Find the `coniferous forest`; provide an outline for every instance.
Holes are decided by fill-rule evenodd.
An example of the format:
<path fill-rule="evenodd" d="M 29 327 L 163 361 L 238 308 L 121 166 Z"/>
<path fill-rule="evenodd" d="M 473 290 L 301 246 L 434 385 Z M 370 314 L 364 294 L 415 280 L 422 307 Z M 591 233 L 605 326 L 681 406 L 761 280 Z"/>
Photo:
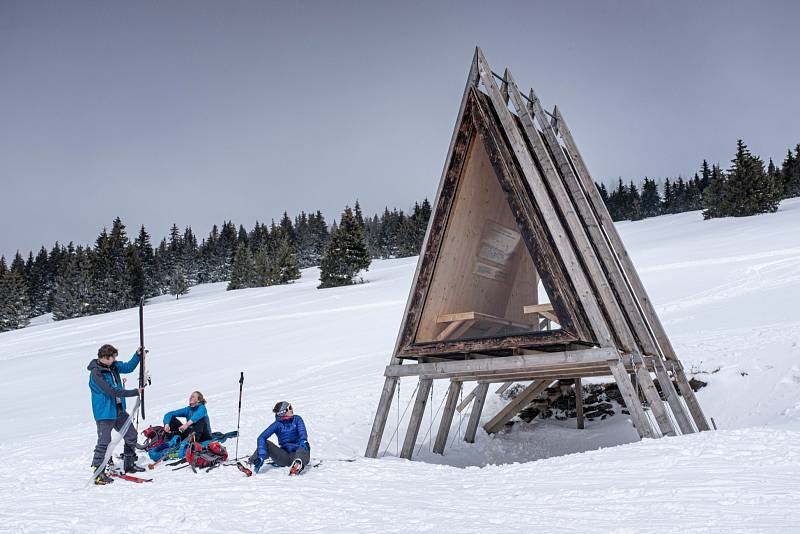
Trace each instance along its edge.
<path fill-rule="evenodd" d="M 141 299 L 167 294 L 180 298 L 195 284 L 228 281 L 227 290 L 284 284 L 300 278 L 300 268 L 320 266 L 320 289 L 356 283 L 359 271 L 368 268 L 371 260 L 419 255 L 432 208 L 426 198 L 407 214 L 397 208 L 365 218 L 358 203 L 344 209 L 338 220 L 328 226 L 321 212 L 299 214 L 293 219 L 285 212 L 279 222 L 257 223 L 249 230 L 228 220 L 212 227 L 207 236 L 199 240 L 190 226 L 182 230 L 175 223 L 156 247 L 143 225 L 133 238 L 121 219 L 114 219 L 110 230 L 103 228 L 92 246 L 56 243 L 50 251 L 43 247 L 25 258 L 18 252 L 10 262 L 0 256 L 0 332 L 25 327 L 33 317 L 52 312 L 55 321 L 134 307 Z M 767 165 L 739 139 L 731 165 L 725 170 L 704 160 L 692 179 L 665 179 L 660 188 L 654 179 L 645 178 L 641 184 L 619 182 L 610 194 L 603 183 L 597 186 L 613 220 L 633 220 L 702 209 L 704 219 L 775 212 L 781 199 L 800 196 L 800 144 L 789 150 L 779 169 L 770 159 Z"/>
<path fill-rule="evenodd" d="M 597 186 L 613 220 L 637 220 L 660 215 L 702 210 L 704 219 L 732 216 L 736 217 L 775 212 L 781 199 L 800 196 L 800 143 L 793 152 L 790 148 L 779 169 L 770 158 L 766 166 L 761 158 L 752 154 L 742 140 L 737 140 L 735 155 L 728 170 L 723 170 L 719 164 L 709 165 L 705 159 L 693 178 L 665 179 L 661 188 L 657 185 L 655 180 L 645 177 L 640 187 L 631 181 L 626 186 L 620 178 L 617 186 L 609 193 L 604 183 Z"/>
<path fill-rule="evenodd" d="M 41 247 L 37 254 L 30 252 L 26 259 L 18 252 L 10 263 L 0 256 L 0 332 L 25 327 L 33 317 L 52 312 L 54 320 L 59 320 L 125 309 L 137 305 L 140 299 L 170 294 L 178 298 L 190 291 L 191 286 L 202 283 L 227 281 L 229 290 L 288 283 L 300 277 L 300 269 L 320 265 L 320 288 L 348 285 L 357 282 L 357 273 L 369 266 L 371 259 L 413 256 L 419 254 L 431 212 L 430 202 L 426 199 L 413 206 L 411 213 L 386 208 L 381 215 L 365 218 L 358 202 L 343 211 L 339 220 L 329 226 L 320 211 L 299 214 L 292 220 L 286 212 L 279 222 L 272 221 L 269 225 L 258 222 L 249 230 L 230 221 L 212 227 L 207 236 L 199 240 L 190 226 L 182 230 L 175 224 L 157 246 L 143 225 L 133 237 L 120 218 L 114 219 L 110 230 L 104 227 L 92 246 L 56 243 L 51 250 Z"/>

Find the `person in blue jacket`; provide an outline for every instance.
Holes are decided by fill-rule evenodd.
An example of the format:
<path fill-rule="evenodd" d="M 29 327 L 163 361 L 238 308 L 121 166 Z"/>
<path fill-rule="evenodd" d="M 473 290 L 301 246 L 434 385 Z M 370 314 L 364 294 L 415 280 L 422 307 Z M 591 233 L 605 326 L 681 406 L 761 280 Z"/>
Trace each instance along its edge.
<path fill-rule="evenodd" d="M 294 414 L 291 404 L 285 401 L 277 402 L 273 410 L 276 420 L 260 434 L 257 441 L 257 449 L 250 458 L 250 462 L 254 467 L 257 474 L 268 458 L 274 465 L 283 467 L 291 466 L 290 474 L 295 475 L 300 473 L 308 463 L 310 459 L 310 447 L 304 421 L 300 416 Z M 274 433 L 277 437 L 278 445 L 268 440 Z"/>
<path fill-rule="evenodd" d="M 195 440 L 199 442 L 210 440 L 212 432 L 208 415 L 206 408 L 206 401 L 200 391 L 193 391 L 189 398 L 189 405 L 183 408 L 168 412 L 164 415 L 163 419 L 164 429 L 169 433 L 179 433 L 181 438 L 184 439 L 193 432 L 195 435 Z M 185 418 L 186 422 L 181 422 L 178 418 Z"/>
<path fill-rule="evenodd" d="M 92 409 L 97 428 L 97 439 L 92 462 L 92 470 L 97 469 L 103 461 L 110 441 L 112 428 L 119 431 L 128 419 L 125 398 L 138 396 L 144 389 L 125 389 L 124 381 L 120 378 L 120 374 L 132 373 L 140 363 L 140 347 L 128 362 L 117 362 L 118 350 L 110 344 L 103 344 L 98 351 L 98 357 L 90 362 L 86 369 L 90 372 L 88 385 L 91 393 Z M 137 432 L 134 426 L 130 424 L 124 436 L 124 472 L 139 472 L 145 470 L 136 465 L 136 454 Z M 114 480 L 102 473 L 95 480 L 95 484 L 102 485 Z"/>

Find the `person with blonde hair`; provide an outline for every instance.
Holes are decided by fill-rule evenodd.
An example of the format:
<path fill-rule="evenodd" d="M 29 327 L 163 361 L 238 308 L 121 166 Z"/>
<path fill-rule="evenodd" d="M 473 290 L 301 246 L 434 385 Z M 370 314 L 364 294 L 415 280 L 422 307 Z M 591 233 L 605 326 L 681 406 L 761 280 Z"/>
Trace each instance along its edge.
<path fill-rule="evenodd" d="M 178 433 L 183 440 L 193 432 L 195 435 L 195 440 L 199 442 L 210 440 L 212 432 L 210 424 L 210 420 L 206 408 L 206 401 L 203 395 L 200 391 L 195 391 L 190 394 L 188 406 L 175 410 L 166 413 L 163 418 L 163 422 L 165 431 L 171 434 Z M 187 421 L 182 422 L 179 418 L 183 418 Z"/>

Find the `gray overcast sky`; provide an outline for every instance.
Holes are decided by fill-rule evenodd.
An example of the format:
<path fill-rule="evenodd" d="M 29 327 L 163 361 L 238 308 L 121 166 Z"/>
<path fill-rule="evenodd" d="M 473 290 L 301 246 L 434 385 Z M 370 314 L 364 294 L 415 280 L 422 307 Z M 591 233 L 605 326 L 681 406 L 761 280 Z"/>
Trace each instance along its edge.
<path fill-rule="evenodd" d="M 388 205 L 406 209 L 417 199 L 434 196 L 474 46 L 481 46 L 495 71 L 509 65 L 520 85 L 535 87 L 546 106 L 560 105 L 595 177 L 606 181 L 693 174 L 704 157 L 727 166 L 740 136 L 756 154 L 782 162 L 788 147 L 800 142 L 799 2 L 660 2 L 256 2 L 146 1 L 50 2 L 0 0 L 0 253 L 7 256 L 59 242 L 89 243 L 119 215 L 133 236 L 144 223 L 157 243 L 173 222 L 205 237 L 212 225 L 228 218 L 247 226 L 288 213 L 321 209 L 329 222 L 358 197 L 366 214 Z"/>

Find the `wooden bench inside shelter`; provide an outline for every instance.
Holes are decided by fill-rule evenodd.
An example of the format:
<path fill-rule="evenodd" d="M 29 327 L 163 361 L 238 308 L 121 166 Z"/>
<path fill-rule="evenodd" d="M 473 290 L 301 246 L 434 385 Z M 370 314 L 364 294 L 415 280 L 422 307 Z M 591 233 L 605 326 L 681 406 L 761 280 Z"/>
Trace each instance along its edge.
<path fill-rule="evenodd" d="M 476 327 L 484 330 L 484 335 L 488 337 L 495 335 L 505 328 L 510 328 L 521 329 L 527 331 L 533 330 L 535 326 L 531 324 L 515 322 L 504 318 L 480 312 L 472 311 L 455 313 L 444 314 L 437 317 L 436 322 L 442 324 L 448 324 L 442 332 L 437 335 L 437 341 L 461 337 L 472 328 Z"/>
<path fill-rule="evenodd" d="M 534 315 L 538 316 L 537 322 L 540 330 L 550 330 L 552 326 L 552 323 L 558 324 L 558 320 L 551 303 L 544 303 L 542 304 L 527 305 L 523 306 L 523 314 L 528 315 Z"/>

